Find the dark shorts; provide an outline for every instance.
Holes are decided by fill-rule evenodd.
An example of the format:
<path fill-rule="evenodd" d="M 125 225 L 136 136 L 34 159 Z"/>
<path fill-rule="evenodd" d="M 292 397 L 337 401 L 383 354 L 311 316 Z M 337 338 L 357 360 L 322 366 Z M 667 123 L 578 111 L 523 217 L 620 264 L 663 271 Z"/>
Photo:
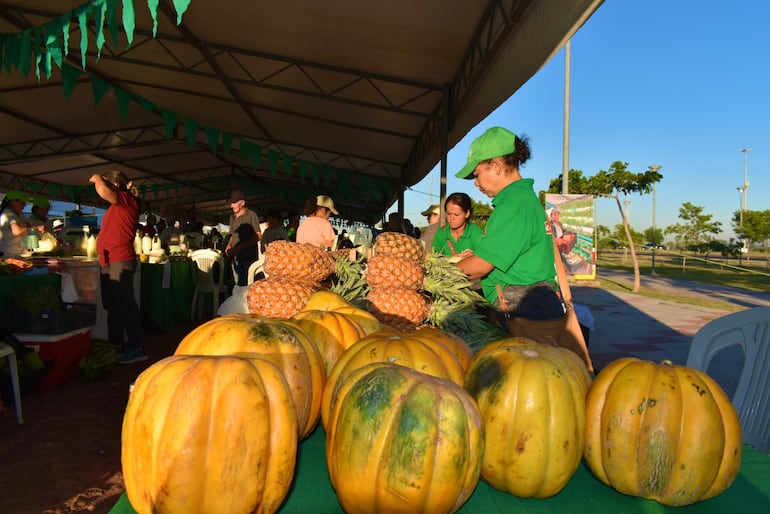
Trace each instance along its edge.
<path fill-rule="evenodd" d="M 522 317 L 535 320 L 548 320 L 561 318 L 564 314 L 563 304 L 552 286 L 546 282 L 542 282 L 527 286 L 504 286 L 503 295 L 507 309 L 502 308 L 499 298 L 495 301 L 495 305 L 501 312 L 504 317 Z"/>

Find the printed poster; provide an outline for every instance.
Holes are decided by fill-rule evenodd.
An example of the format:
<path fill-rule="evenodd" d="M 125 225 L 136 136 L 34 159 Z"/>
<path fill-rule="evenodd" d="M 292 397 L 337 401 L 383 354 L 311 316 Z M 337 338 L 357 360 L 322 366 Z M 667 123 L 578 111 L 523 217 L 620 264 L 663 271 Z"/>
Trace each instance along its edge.
<path fill-rule="evenodd" d="M 594 242 L 595 201 L 594 195 L 586 194 L 561 194 L 547 193 L 545 207 L 547 217 L 551 224 L 552 230 L 567 273 L 577 279 L 596 279 L 596 254 Z"/>

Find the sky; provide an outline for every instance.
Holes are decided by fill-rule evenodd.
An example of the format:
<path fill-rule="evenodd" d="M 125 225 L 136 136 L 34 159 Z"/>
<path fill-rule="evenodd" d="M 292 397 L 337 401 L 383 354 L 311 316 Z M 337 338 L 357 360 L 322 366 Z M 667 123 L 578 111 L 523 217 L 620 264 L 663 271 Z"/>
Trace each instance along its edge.
<path fill-rule="evenodd" d="M 749 186 L 746 201 L 748 210 L 770 210 L 770 13 L 770 3 L 765 0 L 740 0 L 731 4 L 713 0 L 606 0 L 571 40 L 569 166 L 589 177 L 618 161 L 627 162 L 629 171 L 643 172 L 657 163 L 664 178 L 655 186 L 655 225 L 661 229 L 679 222 L 679 209 L 686 201 L 700 207 L 723 227 L 718 239 L 733 238 L 732 217 L 742 207 L 739 190 L 747 170 Z M 471 141 L 492 126 L 502 126 L 529 138 L 532 157 L 521 171 L 523 176 L 535 179 L 535 192 L 544 190 L 562 171 L 564 118 L 565 56 L 563 48 L 543 68 L 500 107 L 468 133 L 448 154 L 447 194 L 463 190 L 474 199 L 488 203 L 492 200 L 478 192 L 472 182 L 455 178 L 453 174 L 463 166 Z M 405 193 L 405 216 L 418 226 L 426 223 L 420 212 L 439 199 L 439 167 Z M 640 232 L 653 226 L 653 195 L 631 194 L 628 214 L 631 227 Z M 615 199 L 599 198 L 596 203 L 596 223 L 610 227 L 622 222 Z M 620 201 L 625 212 L 625 196 Z"/>

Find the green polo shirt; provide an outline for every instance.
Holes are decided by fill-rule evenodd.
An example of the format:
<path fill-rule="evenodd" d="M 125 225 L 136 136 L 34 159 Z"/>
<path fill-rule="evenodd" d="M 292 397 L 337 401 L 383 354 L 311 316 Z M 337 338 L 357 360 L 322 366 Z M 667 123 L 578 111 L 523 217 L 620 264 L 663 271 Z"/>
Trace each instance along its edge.
<path fill-rule="evenodd" d="M 437 229 L 433 241 L 433 250 L 438 253 L 447 256 L 453 255 L 452 249 L 448 241 L 454 249 L 454 253 L 459 253 L 465 250 L 474 250 L 480 242 L 483 236 L 481 228 L 472 223 L 466 223 L 464 231 L 456 240 L 451 234 L 451 227 L 447 224 Z"/>
<path fill-rule="evenodd" d="M 494 209 L 488 221 L 484 235 L 474 251 L 475 255 L 494 266 L 493 270 L 481 280 L 484 296 L 492 304 L 497 299 L 496 283 L 503 287 L 507 285 L 530 285 L 545 281 L 555 285 L 554 255 L 552 237 L 547 230 L 547 221 L 544 209 L 533 189 L 534 179 L 520 179 L 507 186 L 495 196 L 492 202 Z"/>

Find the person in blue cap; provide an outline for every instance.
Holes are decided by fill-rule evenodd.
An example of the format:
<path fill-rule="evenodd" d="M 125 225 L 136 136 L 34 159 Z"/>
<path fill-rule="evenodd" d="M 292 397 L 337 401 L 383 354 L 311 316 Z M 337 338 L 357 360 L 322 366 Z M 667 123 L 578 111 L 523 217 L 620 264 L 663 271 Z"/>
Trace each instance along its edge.
<path fill-rule="evenodd" d="M 532 319 L 556 319 L 564 316 L 563 306 L 556 292 L 553 242 L 545 212 L 533 188 L 534 180 L 520 176 L 520 169 L 531 156 L 528 139 L 501 127 L 492 127 L 472 142 L 465 165 L 455 177 L 474 180 L 474 184 L 482 193 L 491 198 L 494 209 L 487 223 L 485 233 L 471 255 L 459 261 L 457 265 L 471 279 L 481 279 L 484 297 L 507 317 L 521 316 Z"/>

